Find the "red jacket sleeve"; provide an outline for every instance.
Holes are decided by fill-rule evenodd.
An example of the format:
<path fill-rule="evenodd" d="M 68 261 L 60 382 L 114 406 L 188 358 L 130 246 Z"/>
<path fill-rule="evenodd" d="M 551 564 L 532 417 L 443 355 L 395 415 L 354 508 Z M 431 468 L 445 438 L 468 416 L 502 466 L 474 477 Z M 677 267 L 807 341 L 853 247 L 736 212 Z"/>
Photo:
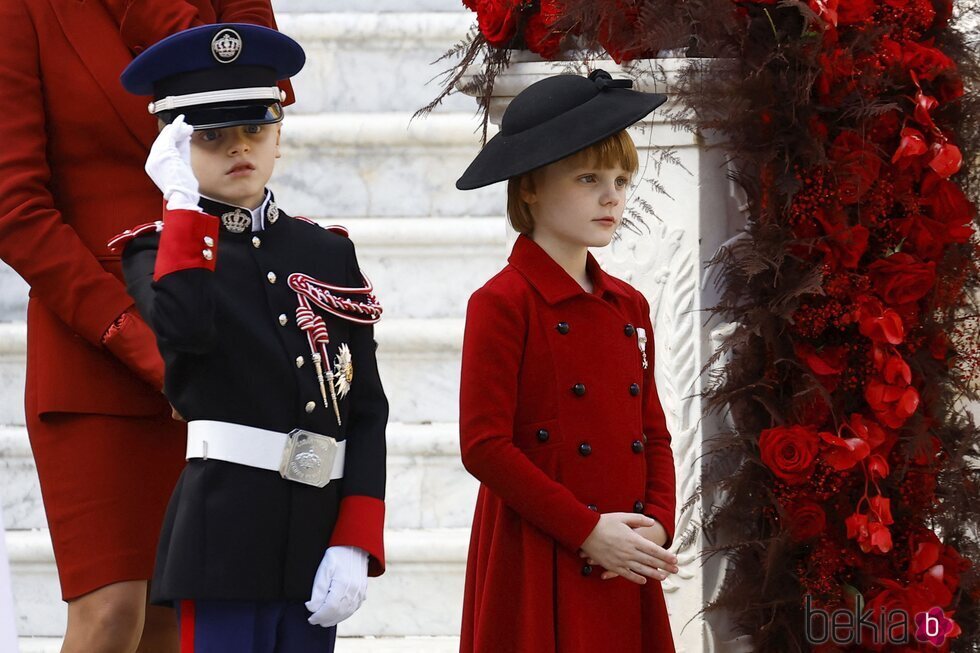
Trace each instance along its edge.
<path fill-rule="evenodd" d="M 647 460 L 647 478 L 644 514 L 652 517 L 663 525 L 668 535 L 664 548 L 670 547 L 674 538 L 675 526 L 676 484 L 674 461 L 671 445 L 671 437 L 667 428 L 665 414 L 657 392 L 654 376 L 654 343 L 652 323 L 649 317 L 650 309 L 648 302 L 643 297 L 644 325 L 647 339 L 646 350 L 648 366 L 644 373 L 643 420 L 643 432 L 647 439 L 644 452 Z"/>
<path fill-rule="evenodd" d="M 37 35 L 23 0 L 6 0 L 0 4 L 0 23 L 3 27 L 3 36 L 0 40 L 0 116 L 0 140 L 4 145 L 0 150 L 0 257 L 22 276 L 32 288 L 32 293 L 76 333 L 96 347 L 100 347 L 103 334 L 112 322 L 133 304 L 122 282 L 105 270 L 71 227 L 64 222 L 48 189 L 51 174 L 46 157 L 45 110 L 41 87 Z"/>
<path fill-rule="evenodd" d="M 600 515 L 578 501 L 570 489 L 550 477 L 530 460 L 513 442 L 513 425 L 518 392 L 517 386 L 528 326 L 527 316 L 505 295 L 495 291 L 492 284 L 474 293 L 468 305 L 463 347 L 460 398 L 460 435 L 462 460 L 468 471 L 521 516 L 571 550 L 577 550 L 597 525 Z"/>
<path fill-rule="evenodd" d="M 214 22 L 254 24 L 277 29 L 271 0 L 188 0 L 104 0 L 111 13 L 115 14 L 124 43 L 135 56 L 151 45 L 170 35 L 185 29 Z M 286 104 L 291 104 L 294 100 L 292 88 L 288 81 L 284 81 L 279 86 L 288 92 Z"/>

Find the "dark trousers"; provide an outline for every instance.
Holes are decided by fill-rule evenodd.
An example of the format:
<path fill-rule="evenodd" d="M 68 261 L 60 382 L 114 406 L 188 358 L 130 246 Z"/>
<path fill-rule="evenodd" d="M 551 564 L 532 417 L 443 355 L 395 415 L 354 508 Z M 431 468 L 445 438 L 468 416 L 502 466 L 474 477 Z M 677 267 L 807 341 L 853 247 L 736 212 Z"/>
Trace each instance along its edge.
<path fill-rule="evenodd" d="M 307 620 L 310 614 L 302 602 L 198 601 L 180 601 L 177 606 L 180 629 L 181 653 L 333 653 L 337 627 L 326 628 L 309 624 Z"/>

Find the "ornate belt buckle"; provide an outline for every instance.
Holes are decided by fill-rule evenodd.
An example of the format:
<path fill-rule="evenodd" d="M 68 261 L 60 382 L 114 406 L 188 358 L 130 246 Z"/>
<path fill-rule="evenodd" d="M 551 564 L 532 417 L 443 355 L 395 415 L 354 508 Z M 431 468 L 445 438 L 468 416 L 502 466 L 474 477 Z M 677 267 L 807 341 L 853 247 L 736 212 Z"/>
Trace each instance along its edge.
<path fill-rule="evenodd" d="M 280 466 L 280 474 L 284 479 L 323 488 L 330 482 L 334 462 L 338 449 L 337 441 L 332 437 L 322 435 L 295 428 L 288 436 Z"/>

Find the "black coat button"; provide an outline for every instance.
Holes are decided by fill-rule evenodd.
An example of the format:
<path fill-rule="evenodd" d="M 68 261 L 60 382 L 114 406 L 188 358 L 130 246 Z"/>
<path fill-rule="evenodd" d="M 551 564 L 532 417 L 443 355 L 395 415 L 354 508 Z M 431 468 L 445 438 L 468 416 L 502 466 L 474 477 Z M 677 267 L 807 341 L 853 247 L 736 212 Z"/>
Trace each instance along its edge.
<path fill-rule="evenodd" d="M 637 454 L 644 452 L 644 443 L 639 440 L 634 440 L 631 446 L 633 452 Z"/>
<path fill-rule="evenodd" d="M 629 391 L 632 396 L 637 396 L 640 392 L 640 386 L 636 383 L 632 383 L 629 388 Z"/>
<path fill-rule="evenodd" d="M 636 332 L 635 327 L 631 324 L 627 324 L 624 329 L 624 332 L 627 337 L 633 337 Z"/>
<path fill-rule="evenodd" d="M 636 513 L 642 513 L 644 507 L 644 503 L 641 501 L 636 501 L 633 507 L 633 511 Z"/>
<path fill-rule="evenodd" d="M 592 573 L 593 569 L 591 565 L 586 564 L 582 568 L 581 572 L 583 576 L 590 576 Z"/>
<path fill-rule="evenodd" d="M 574 394 L 580 397 L 586 393 L 586 389 L 585 385 L 581 383 L 578 383 L 573 386 L 572 390 Z"/>
<path fill-rule="evenodd" d="M 537 433 L 537 439 L 541 442 L 548 442 L 550 435 L 547 429 L 540 429 Z"/>
<path fill-rule="evenodd" d="M 588 504 L 588 509 L 594 512 L 598 512 L 598 506 L 595 504 Z"/>
<path fill-rule="evenodd" d="M 585 456 L 589 456 L 592 452 L 592 448 L 590 444 L 586 442 L 582 442 L 579 447 L 579 451 L 580 455 Z"/>
<path fill-rule="evenodd" d="M 563 335 L 567 334 L 571 328 L 567 322 L 559 322 L 556 327 L 559 333 Z"/>

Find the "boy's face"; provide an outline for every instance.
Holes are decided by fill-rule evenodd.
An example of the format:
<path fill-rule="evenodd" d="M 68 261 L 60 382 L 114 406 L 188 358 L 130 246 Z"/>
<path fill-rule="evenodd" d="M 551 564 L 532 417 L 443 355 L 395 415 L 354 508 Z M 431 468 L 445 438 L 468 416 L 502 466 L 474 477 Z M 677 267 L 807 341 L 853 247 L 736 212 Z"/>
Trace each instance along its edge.
<path fill-rule="evenodd" d="M 581 158 L 571 157 L 533 171 L 533 184 L 527 184 L 521 191 L 522 197 L 530 208 L 534 219 L 533 235 L 560 241 L 569 246 L 600 247 L 608 245 L 621 221 L 631 174 L 620 167 L 601 167 Z"/>
<path fill-rule="evenodd" d="M 191 138 L 191 167 L 198 181 L 201 194 L 222 202 L 251 209 L 257 208 L 263 200 L 265 187 L 273 172 L 275 160 L 281 156 L 279 146 L 281 123 L 263 125 L 241 125 L 218 129 L 195 131 Z"/>

